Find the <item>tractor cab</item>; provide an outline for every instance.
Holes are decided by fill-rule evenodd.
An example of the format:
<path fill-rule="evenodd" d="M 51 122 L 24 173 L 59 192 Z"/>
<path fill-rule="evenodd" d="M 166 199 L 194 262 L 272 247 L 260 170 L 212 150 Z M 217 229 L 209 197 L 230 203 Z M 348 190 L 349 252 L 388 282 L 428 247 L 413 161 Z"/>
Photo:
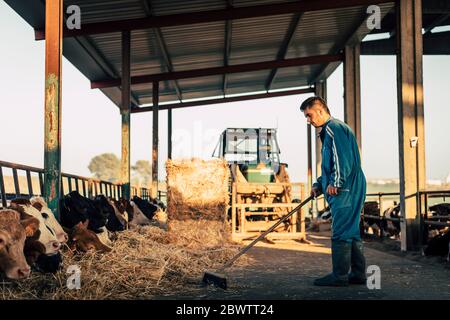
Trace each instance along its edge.
<path fill-rule="evenodd" d="M 213 157 L 223 158 L 227 161 L 229 165 L 236 164 L 248 182 L 255 182 L 266 183 L 275 181 L 275 174 L 278 173 L 280 166 L 280 150 L 277 142 L 276 129 L 258 128 L 227 128 L 221 135 L 218 143 L 213 154 Z"/>

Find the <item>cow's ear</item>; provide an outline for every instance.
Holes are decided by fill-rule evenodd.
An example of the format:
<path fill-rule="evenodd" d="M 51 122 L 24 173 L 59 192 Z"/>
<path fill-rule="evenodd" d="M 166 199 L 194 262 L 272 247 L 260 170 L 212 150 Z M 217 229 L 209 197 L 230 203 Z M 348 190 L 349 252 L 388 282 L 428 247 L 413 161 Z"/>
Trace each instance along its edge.
<path fill-rule="evenodd" d="M 39 211 L 41 211 L 42 207 L 43 208 L 42 204 L 38 202 L 35 202 L 31 205 Z"/>
<path fill-rule="evenodd" d="M 82 223 L 83 227 L 87 229 L 89 224 L 89 219 L 87 219 Z"/>
<path fill-rule="evenodd" d="M 31 217 L 21 221 L 21 224 L 25 230 L 26 236 L 28 237 L 32 237 L 36 232 L 39 228 L 39 220 L 36 219 Z"/>

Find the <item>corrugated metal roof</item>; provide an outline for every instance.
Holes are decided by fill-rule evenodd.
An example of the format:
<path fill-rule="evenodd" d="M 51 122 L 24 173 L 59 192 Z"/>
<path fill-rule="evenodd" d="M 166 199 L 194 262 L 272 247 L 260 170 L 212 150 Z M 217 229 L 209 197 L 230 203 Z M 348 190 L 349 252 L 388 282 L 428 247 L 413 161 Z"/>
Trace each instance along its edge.
<path fill-rule="evenodd" d="M 131 56 L 132 63 L 131 75 L 136 76 L 223 66 L 227 23 L 223 21 L 132 31 Z M 236 7 L 293 2 L 289 0 L 151 0 L 64 0 L 65 6 L 75 4 L 81 6 L 82 24 L 143 18 L 153 15 L 157 16 L 225 9 L 231 4 Z M 302 15 L 286 53 L 285 59 L 337 53 L 365 19 L 366 15 L 364 5 L 350 8 L 307 12 Z M 231 41 L 228 64 L 233 65 L 276 60 L 283 44 L 295 14 L 279 15 L 235 20 L 231 21 Z M 87 77 L 92 81 L 121 77 L 121 34 L 117 32 L 64 39 L 64 55 Z M 191 99 L 220 96 L 224 94 L 224 77 L 221 75 L 166 81 L 160 85 L 160 102 L 178 101 L 176 86 L 181 90 L 183 99 Z M 321 74 L 327 76 L 336 68 L 339 63 L 283 68 L 278 69 L 270 88 L 280 89 L 310 85 L 316 75 Z M 272 70 L 261 70 L 245 73 L 230 74 L 226 76 L 226 94 L 241 94 L 266 90 L 266 85 Z M 43 1 L 5 0 L 15 10 L 36 30 L 44 27 L 44 8 Z M 138 105 L 152 103 L 152 85 L 132 85 L 132 93 Z M 120 105 L 120 88 L 101 89 L 116 105 Z M 393 4 L 380 5 L 383 16 L 392 8 Z M 362 27 L 357 35 L 361 38 L 369 31 Z M 163 50 L 167 50 L 168 63 Z M 165 47 L 161 48 L 161 41 Z"/>

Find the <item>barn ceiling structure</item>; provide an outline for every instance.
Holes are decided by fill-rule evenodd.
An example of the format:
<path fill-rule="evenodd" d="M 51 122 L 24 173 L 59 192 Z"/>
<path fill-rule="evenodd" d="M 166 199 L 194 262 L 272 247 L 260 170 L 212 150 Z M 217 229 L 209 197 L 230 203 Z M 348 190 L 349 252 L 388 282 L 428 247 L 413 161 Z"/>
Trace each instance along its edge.
<path fill-rule="evenodd" d="M 422 54 L 448 54 L 450 50 L 450 32 L 432 33 L 433 28 L 450 24 L 450 0 L 400 0 L 394 1 L 376 0 L 146 0 L 5 0 L 35 31 L 35 41 L 46 41 L 45 150 L 45 195 L 51 207 L 57 210 L 60 195 L 61 77 L 61 60 L 63 55 L 90 81 L 92 89 L 100 89 L 119 109 L 122 116 L 122 178 L 125 196 L 129 196 L 130 166 L 130 113 L 153 112 L 153 143 L 152 152 L 153 190 L 157 190 L 158 156 L 158 112 L 168 110 L 168 150 L 171 158 L 172 110 L 178 108 L 289 95 L 311 92 L 326 98 L 326 78 L 344 62 L 344 108 L 345 120 L 354 130 L 361 148 L 360 82 L 359 59 L 361 54 L 396 54 L 398 58 L 399 139 L 401 198 L 403 238 L 402 250 L 417 248 L 418 202 L 409 195 L 417 193 L 425 184 L 422 77 Z M 69 29 L 66 25 L 70 6 L 77 6 L 81 13 L 81 29 Z M 311 127 L 308 127 L 308 181 L 312 181 Z M 388 34 L 385 39 L 362 42 L 367 34 Z M 320 143 L 316 141 L 316 172 L 320 175 Z M 410 137 L 418 137 L 418 147 L 410 148 Z M 380 21 L 380 28 L 374 28 L 372 24 L 374 17 Z"/>

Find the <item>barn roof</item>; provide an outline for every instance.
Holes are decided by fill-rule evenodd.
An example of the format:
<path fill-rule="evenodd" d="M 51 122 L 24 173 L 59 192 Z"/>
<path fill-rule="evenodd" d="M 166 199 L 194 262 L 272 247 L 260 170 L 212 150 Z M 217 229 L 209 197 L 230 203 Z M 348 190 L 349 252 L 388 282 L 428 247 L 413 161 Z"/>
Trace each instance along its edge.
<path fill-rule="evenodd" d="M 393 9 L 394 3 L 385 1 L 341 0 L 305 0 L 301 1 L 275 0 L 115 0 L 64 0 L 64 6 L 77 5 L 81 8 L 82 30 L 66 31 L 63 46 L 64 56 L 119 107 L 121 100 L 120 82 L 121 74 L 121 30 L 131 30 L 131 68 L 133 109 L 152 103 L 152 79 L 160 81 L 159 100 L 161 104 L 197 99 L 203 99 L 227 95 L 237 95 L 312 86 L 316 81 L 327 78 L 341 62 L 343 49 L 346 44 L 360 41 L 371 31 L 367 29 L 367 6 L 373 2 L 380 2 L 381 16 L 385 17 Z M 30 25 L 36 30 L 36 39 L 42 39 L 45 25 L 45 2 L 40 0 L 5 0 Z"/>

